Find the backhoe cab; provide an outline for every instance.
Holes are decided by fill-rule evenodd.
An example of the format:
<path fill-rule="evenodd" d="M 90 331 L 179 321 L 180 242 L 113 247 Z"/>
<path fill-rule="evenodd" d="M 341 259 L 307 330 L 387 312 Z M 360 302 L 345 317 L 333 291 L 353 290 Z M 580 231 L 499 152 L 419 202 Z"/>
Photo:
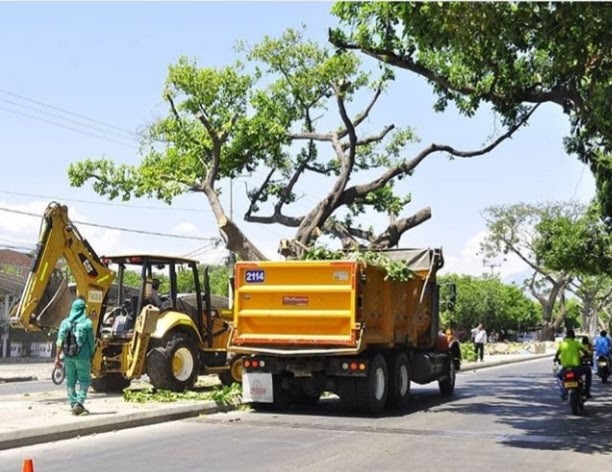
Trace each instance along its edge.
<path fill-rule="evenodd" d="M 231 383 L 232 379 L 228 370 L 226 346 L 229 334 L 231 316 L 225 297 L 211 297 L 207 272 L 203 278 L 205 287 L 201 288 L 197 262 L 189 259 L 152 255 L 102 256 L 101 261 L 117 275 L 117 285 L 116 298 L 107 300 L 108 305 L 113 307 L 103 317 L 99 333 L 99 345 L 94 362 L 94 371 L 101 372 L 92 383 L 94 389 L 105 391 L 118 389 L 121 384 L 120 376 L 126 379 L 136 378 L 145 373 L 156 388 L 181 391 L 192 387 L 200 373 L 218 373 L 224 383 Z M 153 283 L 157 279 L 168 280 L 167 285 L 161 288 L 157 305 L 153 303 L 152 294 Z M 190 293 L 179 293 L 179 280 L 195 289 Z M 134 288 L 134 280 L 139 280 L 139 286 Z M 115 388 L 111 387 L 116 383 L 120 384 Z"/>
<path fill-rule="evenodd" d="M 87 312 L 93 323 L 96 336 L 96 349 L 92 369 L 92 387 L 98 392 L 117 392 L 128 386 L 131 380 L 147 373 L 154 388 L 182 391 L 193 386 L 199 374 L 217 373 L 224 384 L 240 381 L 241 365 L 238 358 L 229 363 L 226 349 L 232 316 L 227 307 L 227 299 L 210 295 L 207 272 L 203 274 L 202 288 L 196 260 L 154 255 L 133 255 L 111 256 L 100 258 L 69 219 L 67 207 L 53 201 L 45 211 L 33 264 L 20 300 L 11 313 L 10 323 L 13 327 L 33 331 L 57 327 L 61 318 L 66 317 L 72 297 L 65 281 L 57 277 L 58 262 L 63 258 L 76 280 L 76 295 L 85 297 Z M 151 293 L 153 278 L 168 280 L 166 289 L 157 305 L 152 304 Z M 179 278 L 183 285 L 195 288 L 192 294 L 179 294 Z"/>

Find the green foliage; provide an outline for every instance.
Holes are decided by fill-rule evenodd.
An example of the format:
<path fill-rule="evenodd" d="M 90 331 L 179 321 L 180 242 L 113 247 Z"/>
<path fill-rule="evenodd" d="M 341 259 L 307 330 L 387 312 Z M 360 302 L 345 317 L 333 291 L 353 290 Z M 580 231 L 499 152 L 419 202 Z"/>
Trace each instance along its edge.
<path fill-rule="evenodd" d="M 326 247 L 314 246 L 303 253 L 302 260 L 354 260 L 364 264 L 380 267 L 385 271 L 385 280 L 404 281 L 410 280 L 414 276 L 413 272 L 409 269 L 405 261 L 401 261 L 391 260 L 384 252 L 378 251 L 354 251 L 350 252 L 338 250 L 330 250 Z"/>
<path fill-rule="evenodd" d="M 231 269 L 227 266 L 214 265 L 216 266 L 209 266 L 209 278 L 211 293 L 219 295 L 229 296 L 229 280 Z"/>
<path fill-rule="evenodd" d="M 564 324 L 565 328 L 577 329 L 582 327 L 581 318 L 582 305 L 577 299 L 571 298 L 566 301 L 565 311 L 566 309 L 566 315 L 564 320 Z M 556 310 L 558 311 L 560 307 L 556 305 Z"/>
<path fill-rule="evenodd" d="M 240 383 L 234 383 L 228 386 L 222 386 L 213 390 L 210 394 L 210 399 L 214 401 L 217 405 L 222 406 L 227 406 L 236 405 L 241 402 L 242 388 Z"/>
<path fill-rule="evenodd" d="M 517 121 L 530 104 L 549 102 L 559 105 L 570 121 L 570 134 L 565 140 L 566 149 L 590 165 L 596 178 L 599 196 L 605 215 L 612 217 L 612 116 L 609 111 L 612 100 L 612 56 L 610 52 L 610 32 L 612 28 L 612 3 L 601 2 L 336 2 L 332 11 L 341 21 L 341 28 L 332 31 L 331 40 L 336 45 L 360 49 L 384 62 L 419 74 L 428 80 L 438 97 L 435 109 L 442 111 L 452 102 L 466 116 L 472 116 L 482 103 L 489 103 L 507 124 Z"/>
<path fill-rule="evenodd" d="M 122 394 L 124 401 L 128 402 L 137 403 L 158 402 L 165 403 L 186 400 L 214 401 L 217 405 L 222 406 L 237 405 L 241 400 L 241 386 L 237 383 L 230 386 L 215 386 L 212 390 L 202 391 L 196 391 L 174 392 L 166 390 L 158 390 L 152 387 L 149 387 L 138 390 L 130 389 L 124 389 Z"/>
<path fill-rule="evenodd" d="M 303 30 L 288 29 L 278 38 L 266 37 L 255 45 L 244 44 L 236 50 L 240 62 L 217 68 L 201 66 L 193 59 L 182 57 L 169 67 L 162 97 L 167 107 L 167 113 L 149 125 L 143 134 L 140 147 L 141 161 L 135 165 L 120 164 L 106 158 L 85 160 L 71 164 L 68 173 L 71 185 L 79 187 L 90 181 L 95 192 L 111 199 L 141 197 L 155 198 L 171 204 L 178 195 L 189 192 L 204 192 L 229 247 L 247 258 L 256 253 L 244 234 L 237 231 L 226 231 L 227 219 L 219 197 L 222 180 L 240 175 L 253 177 L 248 193 L 249 203 L 246 221 L 283 224 L 298 229 L 295 239 L 309 246 L 318 236 L 317 228 L 334 238 L 337 232 L 328 232 L 325 223 L 337 212 L 339 221 L 346 213 L 356 216 L 369 211 L 398 215 L 410 201 L 410 196 L 394 194 L 394 183 L 412 171 L 401 166 L 407 145 L 418 140 L 410 127 L 400 128 L 390 124 L 378 133 L 365 130 L 373 107 L 393 75 L 384 66 L 378 75 L 363 70 L 359 56 L 351 51 L 339 52 L 306 39 Z M 297 182 L 307 173 L 313 173 L 323 182 L 320 189 L 321 205 L 333 202 L 324 212 L 307 212 L 301 216 L 288 216 L 284 206 L 295 202 Z M 383 176 L 357 189 L 351 186 L 369 170 Z M 316 220 L 312 226 L 300 225 L 310 218 Z M 327 129 L 319 130 L 320 123 L 326 123 Z M 367 236 L 361 238 L 370 241 L 374 238 Z"/>
<path fill-rule="evenodd" d="M 543 219 L 537 226 L 538 236 L 535 241 L 535 249 L 542 261 L 551 269 L 586 275 L 593 275 L 606 274 L 612 277 L 612 233 L 608 232 L 604 223 L 599 217 L 599 211 L 596 205 L 592 205 L 580 218 L 574 219 L 564 215 Z"/>
<path fill-rule="evenodd" d="M 474 344 L 470 342 L 460 343 L 461 357 L 463 362 L 473 362 L 477 360 L 477 356 Z"/>
<path fill-rule="evenodd" d="M 202 265 L 197 266 L 200 279 L 200 286 L 204 289 L 204 273 L 207 267 L 208 268 L 210 288 L 212 294 L 221 295 L 227 295 L 228 291 L 229 269 L 225 266 L 209 265 L 211 266 Z M 179 293 L 190 293 L 195 291 L 195 286 L 192 273 L 191 271 L 179 271 L 177 274 L 177 285 Z M 161 291 L 162 293 L 164 290 L 164 283 L 169 283 L 162 280 Z"/>
<path fill-rule="evenodd" d="M 441 309 L 441 317 L 443 325 L 468 331 L 479 323 L 483 323 L 487 332 L 515 329 L 521 327 L 537 326 L 540 322 L 540 311 L 535 303 L 530 299 L 516 286 L 502 283 L 499 279 L 487 277 L 476 277 L 464 275 L 453 274 L 438 277 L 438 281 L 441 286 L 440 300 L 448 299 L 449 284 L 454 283 L 457 288 L 456 302 L 453 311 L 447 311 L 443 305 Z"/>
<path fill-rule="evenodd" d="M 534 267 L 544 267 L 544 262 L 537 252 L 538 229 L 541 222 L 562 218 L 575 223 L 584 212 L 584 206 L 576 202 L 546 202 L 535 204 L 527 204 L 521 203 L 488 207 L 484 211 L 488 232 L 487 236 L 480 246 L 486 262 L 505 256 L 509 253 L 515 253 L 524 260 L 530 261 Z"/>

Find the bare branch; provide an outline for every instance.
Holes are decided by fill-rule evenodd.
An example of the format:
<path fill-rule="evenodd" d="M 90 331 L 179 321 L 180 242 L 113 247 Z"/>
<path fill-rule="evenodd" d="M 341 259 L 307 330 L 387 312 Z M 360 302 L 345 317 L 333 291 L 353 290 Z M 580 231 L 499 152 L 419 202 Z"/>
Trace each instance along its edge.
<path fill-rule="evenodd" d="M 372 99 L 363 112 L 357 115 L 353 121 L 353 127 L 356 128 L 367 118 L 371 110 L 376 102 L 380 96 L 383 89 L 379 86 L 376 90 L 374 95 Z M 348 127 L 344 130 L 337 133 L 340 139 L 344 138 L 348 133 Z"/>
<path fill-rule="evenodd" d="M 536 105 L 518 122 L 512 126 L 502 135 L 498 137 L 495 141 L 481 149 L 470 151 L 460 151 L 450 146 L 433 144 L 424 149 L 411 160 L 406 160 L 394 167 L 388 169 L 376 179 L 366 184 L 354 186 L 346 189 L 339 201 L 337 205 L 351 204 L 358 198 L 382 187 L 394 178 L 400 175 L 409 173 L 417 167 L 425 158 L 434 153 L 444 151 L 458 157 L 468 158 L 483 155 L 489 152 L 506 140 L 513 136 L 516 131 L 527 122 L 530 117 L 535 111 L 539 105 Z"/>
<path fill-rule="evenodd" d="M 251 196 L 250 200 L 250 204 L 245 215 L 245 220 L 250 221 L 246 218 L 250 217 L 256 203 L 259 199 L 263 193 L 266 187 L 268 186 L 271 179 L 277 168 L 271 168 L 270 171 L 262 183 L 257 191 Z"/>
<path fill-rule="evenodd" d="M 324 141 L 333 141 L 333 134 L 326 134 L 310 132 L 297 132 L 295 133 L 288 133 L 288 138 L 295 140 L 303 140 Z"/>
<path fill-rule="evenodd" d="M 383 140 L 386 135 L 395 128 L 395 125 L 387 125 L 378 135 L 370 136 L 366 138 L 359 140 L 358 139 L 354 146 L 362 146 L 367 145 L 373 143 L 377 143 Z M 350 143 L 343 143 L 343 149 L 345 150 L 350 147 Z"/>
<path fill-rule="evenodd" d="M 379 235 L 372 241 L 371 248 L 390 248 L 398 245 L 402 235 L 407 231 L 423 223 L 431 218 L 431 209 L 427 206 L 411 216 L 411 217 L 399 219 L 391 223 L 384 232 Z"/>

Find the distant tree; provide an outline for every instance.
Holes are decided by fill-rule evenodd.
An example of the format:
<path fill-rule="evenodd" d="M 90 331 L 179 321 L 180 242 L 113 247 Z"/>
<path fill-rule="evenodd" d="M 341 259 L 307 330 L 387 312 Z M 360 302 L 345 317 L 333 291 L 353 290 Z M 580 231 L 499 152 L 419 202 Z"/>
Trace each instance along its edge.
<path fill-rule="evenodd" d="M 209 266 L 209 276 L 211 292 L 213 294 L 218 295 L 229 296 L 229 279 L 231 275 L 231 270 L 227 266 L 219 265 L 215 265 L 213 266 Z"/>
<path fill-rule="evenodd" d="M 576 154 L 581 161 L 589 164 L 596 180 L 603 214 L 612 218 L 612 115 L 609 110 L 612 99 L 612 36 L 612 2 L 337 2 L 332 11 L 341 19 L 341 27 L 331 32 L 330 39 L 338 48 L 356 49 L 385 63 L 421 75 L 432 85 L 439 98 L 434 108 L 441 111 L 453 102 L 463 114 L 472 115 L 482 103 L 488 103 L 509 125 L 522 118 L 526 106 L 536 103 L 556 104 L 569 118 L 571 130 L 565 141 L 567 151 Z"/>
<path fill-rule="evenodd" d="M 525 328 L 534 327 L 541 323 L 541 314 L 536 304 L 526 296 L 520 288 L 516 286 L 502 283 L 499 279 L 491 277 L 476 277 L 463 275 L 452 274 L 439 277 L 439 281 L 442 287 L 441 297 L 443 300 L 448 298 L 446 293 L 450 283 L 455 284 L 457 293 L 455 305 L 452 310 L 444 309 L 442 313 L 442 320 L 444 325 L 469 334 L 469 329 L 474 327 L 479 323 L 483 323 L 489 333 Z"/>
<path fill-rule="evenodd" d="M 481 245 L 481 250 L 485 260 L 494 260 L 513 253 L 531 269 L 532 275 L 526 284 L 533 297 L 537 299 L 542 308 L 544 327 L 542 335 L 546 339 L 552 339 L 554 333 L 562 325 L 566 313 L 564 309 L 565 299 L 565 291 L 574 277 L 570 271 L 550 269 L 537 251 L 537 244 L 539 236 L 537 229 L 540 222 L 561 217 L 577 222 L 584 212 L 584 206 L 577 203 L 519 204 L 489 207 L 484 210 L 488 233 Z M 557 317 L 553 318 L 554 309 L 557 302 L 560 306 Z"/>
<path fill-rule="evenodd" d="M 556 270 L 562 270 L 587 276 L 598 276 L 603 275 L 612 276 L 612 233 L 608 232 L 603 222 L 599 217 L 598 205 L 592 204 L 580 218 L 576 219 L 562 215 L 556 218 L 549 218 L 539 222 L 537 229 L 538 236 L 535 242 L 536 250 L 543 262 L 549 267 Z"/>
<path fill-rule="evenodd" d="M 592 336 L 596 335 L 601 329 L 606 329 L 610 321 L 609 310 L 612 306 L 612 278 L 605 276 L 577 276 L 578 284 L 571 284 L 568 289 L 581 301 L 581 325 L 584 331 L 588 333 Z"/>
<path fill-rule="evenodd" d="M 142 146 L 142 161 L 137 165 L 117 164 L 107 159 L 90 159 L 72 164 L 67 172 L 72 186 L 81 186 L 90 180 L 96 192 L 111 199 L 148 196 L 170 203 L 179 195 L 190 192 L 200 193 L 207 198 L 227 247 L 244 259 L 265 259 L 264 254 L 252 243 L 222 206 L 219 196 L 221 181 L 241 175 L 251 175 L 261 179 L 248 190 L 249 205 L 244 218 L 249 223 L 278 224 L 295 229 L 295 237 L 281 243 L 280 251 L 287 256 L 299 256 L 322 235 L 340 239 L 344 247 L 383 248 L 396 246 L 405 232 L 431 218 L 429 206 L 407 215 L 403 213 L 411 198 L 394 190 L 394 183 L 412 173 L 427 157 L 440 152 L 459 157 L 472 157 L 486 154 L 514 134 L 532 112 L 527 110 L 493 141 L 479 149 L 463 151 L 446 144 L 430 144 L 411 156 L 406 156 L 405 146 L 417 140 L 412 130 L 390 124 L 371 133 L 366 129 L 370 115 L 393 75 L 384 69 L 378 78 L 364 71 L 355 53 L 330 50 L 304 38 L 301 32 L 289 29 L 278 39 L 266 38 L 254 47 L 243 46 L 239 52 L 245 53 L 250 73 L 240 64 L 219 68 L 199 67 L 196 62 L 183 58 L 170 67 L 163 96 L 169 112 L 148 127 Z M 317 201 L 309 211 L 296 215 L 287 210 L 315 180 Z M 365 213 L 389 216 L 388 227 L 377 230 L 362 223 Z M 316 179 L 304 182 L 306 175 Z"/>
<path fill-rule="evenodd" d="M 537 237 L 535 241 L 535 249 L 543 264 L 554 270 L 562 270 L 575 275 L 574 279 L 566 288 L 582 301 L 581 323 L 584 330 L 592 335 L 610 323 L 608 314 L 612 303 L 612 233 L 607 232 L 605 225 L 601 220 L 596 205 L 591 205 L 580 218 L 574 219 L 563 215 L 542 220 L 537 226 Z"/>
<path fill-rule="evenodd" d="M 574 298 L 568 299 L 564 309 L 565 309 L 565 317 L 563 323 L 563 327 L 578 330 L 582 330 L 582 321 L 581 319 L 582 305 L 579 300 Z M 558 313 L 554 312 L 554 318 L 558 318 Z M 558 311 L 558 307 L 557 309 L 554 311 Z"/>

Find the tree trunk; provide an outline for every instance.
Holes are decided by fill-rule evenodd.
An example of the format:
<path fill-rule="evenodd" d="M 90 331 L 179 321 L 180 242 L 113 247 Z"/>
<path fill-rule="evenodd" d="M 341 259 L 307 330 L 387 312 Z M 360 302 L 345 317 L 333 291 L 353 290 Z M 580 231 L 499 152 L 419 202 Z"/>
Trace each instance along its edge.
<path fill-rule="evenodd" d="M 544 322 L 542 326 L 542 328 L 538 334 L 538 341 L 554 341 L 555 335 L 555 331 L 556 331 L 553 324 L 549 322 Z"/>

